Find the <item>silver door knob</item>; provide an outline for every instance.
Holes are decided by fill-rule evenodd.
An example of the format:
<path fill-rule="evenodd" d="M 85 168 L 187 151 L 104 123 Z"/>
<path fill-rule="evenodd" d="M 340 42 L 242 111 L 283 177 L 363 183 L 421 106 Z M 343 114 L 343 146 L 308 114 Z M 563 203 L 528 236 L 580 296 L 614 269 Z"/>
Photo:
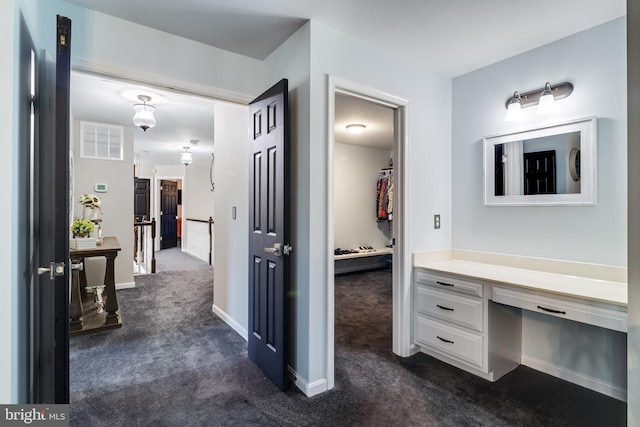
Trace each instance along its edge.
<path fill-rule="evenodd" d="M 273 253 L 276 256 L 282 256 L 282 244 L 280 243 L 275 243 L 273 247 L 269 248 L 269 247 L 264 248 L 264 251 L 269 253 Z"/>

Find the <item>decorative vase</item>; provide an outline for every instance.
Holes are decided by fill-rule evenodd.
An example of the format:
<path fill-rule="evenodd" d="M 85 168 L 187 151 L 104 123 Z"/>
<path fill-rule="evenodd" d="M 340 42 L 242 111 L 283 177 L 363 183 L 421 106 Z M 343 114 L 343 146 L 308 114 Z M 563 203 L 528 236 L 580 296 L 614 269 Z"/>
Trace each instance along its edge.
<path fill-rule="evenodd" d="M 84 206 L 83 207 L 83 219 L 94 220 L 98 219 L 98 210 L 91 206 L 86 205 Z"/>

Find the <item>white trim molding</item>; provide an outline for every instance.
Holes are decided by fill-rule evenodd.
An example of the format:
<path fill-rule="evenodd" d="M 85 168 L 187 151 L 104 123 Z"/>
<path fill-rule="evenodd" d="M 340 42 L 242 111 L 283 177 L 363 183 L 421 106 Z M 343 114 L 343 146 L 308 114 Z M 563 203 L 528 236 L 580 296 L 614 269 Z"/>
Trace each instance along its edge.
<path fill-rule="evenodd" d="M 627 391 L 614 385 L 572 370 L 544 361 L 526 356 L 522 356 L 521 360 L 521 364 L 527 366 L 536 370 L 595 391 L 625 402 L 627 401 Z"/>
<path fill-rule="evenodd" d="M 309 383 L 306 379 L 301 377 L 292 367 L 288 365 L 287 368 L 289 372 L 291 378 L 294 385 L 308 397 L 312 397 L 316 395 L 320 394 L 329 390 L 328 385 L 327 379 L 322 379 Z"/>
<path fill-rule="evenodd" d="M 115 284 L 115 289 L 118 290 L 134 288 L 136 287 L 135 282 L 126 282 L 122 283 L 119 283 Z"/>
<path fill-rule="evenodd" d="M 217 305 L 213 304 L 212 307 L 212 312 L 228 325 L 235 331 L 246 341 L 248 341 L 248 332 L 246 328 L 245 328 L 238 322 L 230 316 L 223 310 L 218 307 Z"/>

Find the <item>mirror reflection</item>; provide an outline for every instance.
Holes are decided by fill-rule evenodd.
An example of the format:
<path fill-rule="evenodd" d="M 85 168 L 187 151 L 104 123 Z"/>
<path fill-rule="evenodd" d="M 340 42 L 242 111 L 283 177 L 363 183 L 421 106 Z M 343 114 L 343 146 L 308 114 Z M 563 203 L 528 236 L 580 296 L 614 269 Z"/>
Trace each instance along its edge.
<path fill-rule="evenodd" d="M 573 194 L 581 192 L 579 158 L 580 160 L 580 131 L 497 144 L 494 147 L 495 183 L 494 191 L 496 196 L 554 194 Z"/>
<path fill-rule="evenodd" d="M 521 131 L 497 135 L 484 138 L 484 187 L 485 205 L 491 206 L 564 205 L 595 205 L 597 201 L 597 117 L 589 117 Z"/>

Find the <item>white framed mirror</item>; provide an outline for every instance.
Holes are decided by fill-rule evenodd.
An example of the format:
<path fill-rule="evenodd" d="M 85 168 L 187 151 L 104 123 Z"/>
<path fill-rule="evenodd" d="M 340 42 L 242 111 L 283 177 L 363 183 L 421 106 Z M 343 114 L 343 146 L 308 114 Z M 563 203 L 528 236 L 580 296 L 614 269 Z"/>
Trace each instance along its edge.
<path fill-rule="evenodd" d="M 532 129 L 487 137 L 483 138 L 484 148 L 484 181 L 485 205 L 489 206 L 570 205 L 581 205 L 585 206 L 597 204 L 597 117 L 590 117 Z"/>

